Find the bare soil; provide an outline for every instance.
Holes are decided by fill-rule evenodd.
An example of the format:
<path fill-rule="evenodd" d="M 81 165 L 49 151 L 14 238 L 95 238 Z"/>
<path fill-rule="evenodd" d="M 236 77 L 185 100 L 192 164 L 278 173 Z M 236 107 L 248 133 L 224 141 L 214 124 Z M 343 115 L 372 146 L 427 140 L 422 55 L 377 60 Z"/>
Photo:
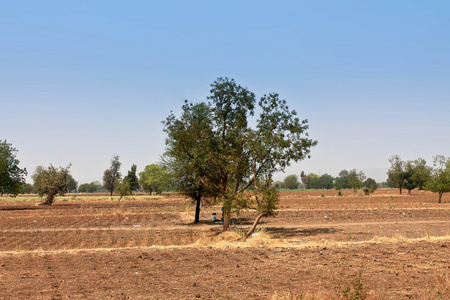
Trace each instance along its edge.
<path fill-rule="evenodd" d="M 336 191 L 298 191 L 282 193 L 277 217 L 263 219 L 256 234 L 247 241 L 242 241 L 237 232 L 247 230 L 256 215 L 256 211 L 246 211 L 234 216 L 234 231 L 222 234 L 221 225 L 207 221 L 213 211 L 220 214 L 220 206 L 203 206 L 200 224 L 193 224 L 194 208 L 191 202 L 176 194 L 165 194 L 159 197 L 139 196 L 129 197 L 119 202 L 100 195 L 60 197 L 53 206 L 40 206 L 38 197 L 0 198 L 0 299 L 245 299 L 399 299 L 450 299 L 450 204 L 445 195 L 442 204 L 437 203 L 437 194 L 414 190 L 411 195 L 399 195 L 397 190 L 379 190 L 369 197 L 348 191 L 341 197 L 336 196 Z"/>

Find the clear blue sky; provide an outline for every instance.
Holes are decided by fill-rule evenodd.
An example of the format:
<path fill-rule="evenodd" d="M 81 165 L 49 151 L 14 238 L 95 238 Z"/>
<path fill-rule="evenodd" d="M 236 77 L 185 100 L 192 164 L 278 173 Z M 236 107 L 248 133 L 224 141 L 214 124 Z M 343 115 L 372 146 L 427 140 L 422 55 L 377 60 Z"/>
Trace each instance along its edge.
<path fill-rule="evenodd" d="M 19 149 L 18 158 L 31 175 L 37 165 L 72 165 L 71 172 L 79 183 L 101 180 L 104 170 L 109 167 L 113 153 L 120 156 L 124 175 L 134 162 L 140 171 L 148 164 L 157 162 L 164 149 L 164 136 L 162 122 L 171 110 L 178 114 L 184 100 L 204 101 L 209 92 L 209 85 L 218 77 L 230 77 L 255 92 L 258 97 L 271 92 L 278 92 L 299 115 L 310 122 L 310 136 L 320 142 L 311 152 L 312 158 L 288 168 L 285 174 L 278 174 L 277 179 L 303 171 L 336 176 L 340 170 L 357 168 L 378 181 L 385 181 L 390 157 L 397 153 L 405 160 L 424 157 L 430 165 L 434 154 L 450 155 L 450 1 L 442 1 L 211 1 L 14 1 L 0 2 L 0 139 L 6 139 Z"/>

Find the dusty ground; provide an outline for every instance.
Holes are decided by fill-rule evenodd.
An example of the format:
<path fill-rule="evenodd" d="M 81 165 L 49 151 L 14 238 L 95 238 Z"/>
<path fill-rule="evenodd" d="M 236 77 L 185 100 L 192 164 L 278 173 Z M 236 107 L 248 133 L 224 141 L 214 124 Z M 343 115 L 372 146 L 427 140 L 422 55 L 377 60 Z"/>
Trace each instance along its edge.
<path fill-rule="evenodd" d="M 192 225 L 193 209 L 182 196 L 170 194 L 159 197 L 130 197 L 120 202 L 99 196 L 71 196 L 58 199 L 52 207 L 38 206 L 39 198 L 0 198 L 0 299 L 177 299 L 214 298 L 223 299 L 361 299 L 363 295 L 370 299 L 450 299 L 450 202 L 445 194 L 442 205 L 437 203 L 437 195 L 415 190 L 412 195 L 399 195 L 397 190 L 381 190 L 369 197 L 345 191 L 343 197 L 336 197 L 336 191 L 312 191 L 282 192 L 278 217 L 264 219 L 260 226 L 264 229 L 246 242 L 239 241 L 236 233 L 221 234 L 221 226 L 206 221 L 213 211 L 220 213 L 220 206 L 203 207 L 201 224 Z M 247 211 L 235 217 L 235 231 L 246 230 L 255 216 L 255 212 Z"/>

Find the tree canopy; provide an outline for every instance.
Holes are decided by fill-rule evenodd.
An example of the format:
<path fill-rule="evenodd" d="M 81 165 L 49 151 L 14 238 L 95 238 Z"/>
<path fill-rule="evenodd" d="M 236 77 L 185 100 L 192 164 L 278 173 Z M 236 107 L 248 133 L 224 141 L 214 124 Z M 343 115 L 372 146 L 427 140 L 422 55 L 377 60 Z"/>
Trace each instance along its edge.
<path fill-rule="evenodd" d="M 25 178 L 24 178 L 27 174 L 27 169 L 21 169 L 19 166 L 20 161 L 16 158 L 17 150 L 9 143 L 6 140 L 2 141 L 0 139 L 0 196 L 6 193 L 15 196 L 22 191 L 22 186 L 25 182 Z"/>
<path fill-rule="evenodd" d="M 348 179 L 347 177 L 348 182 L 348 186 L 353 189 L 356 194 L 356 191 L 362 187 L 366 177 L 363 171 L 359 171 L 358 173 L 357 169 L 352 169 L 348 174 Z"/>
<path fill-rule="evenodd" d="M 105 190 L 99 181 L 94 181 L 90 183 L 85 183 L 80 185 L 78 189 L 78 192 L 83 193 L 90 193 L 101 192 Z"/>
<path fill-rule="evenodd" d="M 111 160 L 111 167 L 104 171 L 103 180 L 103 186 L 106 190 L 110 192 L 110 196 L 112 197 L 113 193 L 116 189 L 119 184 L 119 180 L 120 180 L 122 175 L 121 175 L 120 171 L 121 163 L 119 160 L 119 156 L 115 154 Z"/>
<path fill-rule="evenodd" d="M 129 183 L 130 191 L 131 192 L 135 191 L 140 188 L 139 184 L 139 180 L 136 173 L 137 169 L 137 165 L 133 164 L 130 170 L 125 178 Z"/>
<path fill-rule="evenodd" d="M 285 177 L 283 186 L 287 189 L 297 189 L 300 183 L 298 180 L 298 176 L 293 174 Z"/>
<path fill-rule="evenodd" d="M 262 96 L 258 103 L 260 113 L 258 119 L 250 123 L 250 118 L 255 115 L 256 99 L 255 95 L 246 88 L 239 85 L 232 79 L 224 78 L 218 78 L 211 86 L 210 95 L 207 103 L 199 103 L 204 109 L 204 115 L 205 121 L 193 131 L 192 135 L 177 134 L 180 126 L 187 128 L 195 127 L 195 120 L 183 117 L 194 104 L 187 102 L 183 107 L 182 117 L 178 118 L 173 114 L 169 115 L 164 123 L 167 135 L 166 144 L 176 143 L 178 151 L 185 151 L 187 155 L 193 157 L 193 162 L 199 167 L 195 174 L 203 185 L 220 195 L 223 201 L 224 209 L 224 231 L 228 230 L 230 223 L 230 217 L 232 209 L 238 210 L 243 207 L 256 206 L 263 217 L 274 213 L 274 204 L 277 200 L 270 184 L 272 174 L 277 171 L 282 171 L 292 162 L 300 161 L 309 156 L 310 148 L 318 143 L 309 138 L 307 132 L 308 127 L 307 120 L 300 121 L 296 116 L 296 112 L 289 110 L 285 100 L 281 100 L 277 93 Z M 254 195 L 250 197 L 244 193 L 250 186 L 254 186 Z M 257 124 L 252 128 L 249 124 Z"/>
<path fill-rule="evenodd" d="M 170 119 L 165 121 L 172 123 L 163 130 L 171 137 L 166 139 L 166 150 L 163 159 L 163 164 L 169 172 L 175 189 L 180 191 L 196 203 L 194 223 L 198 223 L 200 215 L 200 207 L 202 202 L 210 202 L 216 200 L 218 195 L 216 191 L 211 188 L 212 184 L 205 184 L 203 179 L 206 177 L 205 171 L 209 171 L 210 167 L 204 153 L 199 146 L 201 137 L 205 134 L 209 133 L 209 129 L 211 124 L 211 111 L 207 104 L 203 103 L 193 104 L 186 101 L 182 108 L 182 114 L 179 120 Z M 216 185 L 220 184 L 218 177 L 214 177 L 214 173 L 210 172 L 209 182 L 215 181 Z"/>
<path fill-rule="evenodd" d="M 166 169 L 158 164 L 152 164 L 145 166 L 143 171 L 139 173 L 140 179 L 140 183 L 141 187 L 151 195 L 154 193 L 160 193 L 164 190 L 169 187 L 170 183 L 170 179 L 169 174 Z"/>
<path fill-rule="evenodd" d="M 64 195 L 68 191 L 69 185 L 69 171 L 70 165 L 64 168 L 62 167 L 57 168 L 52 165 L 50 165 L 47 169 L 42 166 L 38 166 L 32 176 L 34 183 L 34 187 L 39 195 L 48 195 L 43 205 L 50 205 L 54 203 L 54 198 L 57 194 Z"/>
<path fill-rule="evenodd" d="M 426 165 L 426 161 L 424 159 L 420 158 L 413 161 L 402 161 L 399 155 L 393 155 L 389 160 L 391 166 L 388 172 L 388 181 L 393 183 L 395 187 L 399 188 L 401 195 L 403 189 L 408 189 L 409 195 L 412 190 L 416 188 L 423 189 L 430 176 L 431 169 Z"/>
<path fill-rule="evenodd" d="M 431 173 L 429 179 L 425 185 L 425 189 L 438 193 L 439 197 L 438 203 L 442 203 L 442 195 L 446 192 L 450 192 L 450 158 L 444 158 L 446 156 L 438 155 L 433 158 L 433 168 L 431 169 Z"/>

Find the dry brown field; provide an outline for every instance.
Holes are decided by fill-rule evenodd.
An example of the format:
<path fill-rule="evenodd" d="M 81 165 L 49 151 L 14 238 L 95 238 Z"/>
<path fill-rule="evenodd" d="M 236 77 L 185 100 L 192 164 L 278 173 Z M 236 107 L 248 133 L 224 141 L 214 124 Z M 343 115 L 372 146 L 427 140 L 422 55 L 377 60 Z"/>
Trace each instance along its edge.
<path fill-rule="evenodd" d="M 127 197 L 121 201 L 100 195 L 71 195 L 58 198 L 53 206 L 39 206 L 40 198 L 25 196 L 16 198 L 0 197 L 0 299 L 450 299 L 450 195 L 444 194 L 442 204 L 437 203 L 437 194 L 415 190 L 410 194 L 399 195 L 397 190 L 377 190 L 371 197 L 345 190 L 342 197 L 336 196 L 336 191 L 304 191 L 282 192 L 277 218 L 264 218 L 259 226 L 259 231 L 246 241 L 241 240 L 238 232 L 247 229 L 256 215 L 255 211 L 246 211 L 234 216 L 233 232 L 221 233 L 221 225 L 208 222 L 212 212 L 220 213 L 220 205 L 203 207 L 200 224 L 193 224 L 194 208 L 191 202 L 177 194 L 164 194 L 158 197 L 142 196 Z"/>

